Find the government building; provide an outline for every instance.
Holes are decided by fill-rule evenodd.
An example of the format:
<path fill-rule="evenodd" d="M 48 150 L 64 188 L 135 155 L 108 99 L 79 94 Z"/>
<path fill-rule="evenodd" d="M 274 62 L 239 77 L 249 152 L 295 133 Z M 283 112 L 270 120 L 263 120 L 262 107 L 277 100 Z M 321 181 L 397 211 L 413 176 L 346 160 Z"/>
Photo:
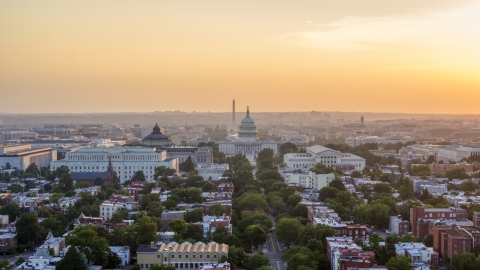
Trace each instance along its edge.
<path fill-rule="evenodd" d="M 261 150 L 268 148 L 273 150 L 274 154 L 278 154 L 278 143 L 270 140 L 260 141 L 258 137 L 258 133 L 256 125 L 254 120 L 250 116 L 249 108 L 247 107 L 246 117 L 242 120 L 238 130 L 238 136 L 236 141 L 229 140 L 225 140 L 218 142 L 219 152 L 223 152 L 227 156 L 241 155 L 245 155 L 250 161 L 254 161 Z"/>
<path fill-rule="evenodd" d="M 71 172 L 107 172 L 109 165 L 109 161 L 111 158 L 111 163 L 114 170 L 119 178 L 121 183 L 131 179 L 135 172 L 142 170 L 144 173 L 147 181 L 151 182 L 155 181 L 154 177 L 155 167 L 164 166 L 178 170 L 179 164 L 177 158 L 167 158 L 167 152 L 163 151 L 157 152 L 156 148 L 137 146 L 132 146 L 110 147 L 100 146 L 102 147 L 96 147 L 80 148 L 66 154 L 65 159 L 50 162 L 52 171 L 61 166 L 67 166 Z"/>
<path fill-rule="evenodd" d="M 360 171 L 364 169 L 365 165 L 365 159 L 361 157 L 348 153 L 344 153 L 318 145 L 317 145 L 306 148 L 306 153 L 288 153 L 284 155 L 284 160 L 286 167 L 299 168 L 312 168 L 318 163 L 326 165 L 328 167 L 333 167 L 339 165 L 352 165 L 355 169 Z"/>
<path fill-rule="evenodd" d="M 190 156 L 194 165 L 205 165 L 213 163 L 213 153 L 211 147 L 207 147 L 185 146 L 177 146 L 173 145 L 169 137 L 165 135 L 161 132 L 160 127 L 156 124 L 153 128 L 153 132 L 144 138 L 142 144 L 149 147 L 156 148 L 156 152 L 167 151 L 167 158 L 177 158 L 179 163 L 180 164 L 186 161 Z"/>

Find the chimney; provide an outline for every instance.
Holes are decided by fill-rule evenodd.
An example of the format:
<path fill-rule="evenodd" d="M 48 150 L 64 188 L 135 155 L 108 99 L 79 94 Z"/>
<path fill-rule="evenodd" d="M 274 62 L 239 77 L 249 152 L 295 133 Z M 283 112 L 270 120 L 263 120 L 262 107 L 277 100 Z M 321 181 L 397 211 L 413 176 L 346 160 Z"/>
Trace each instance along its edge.
<path fill-rule="evenodd" d="M 152 248 L 153 250 L 154 246 L 154 242 L 152 241 L 150 244 L 150 248 Z"/>

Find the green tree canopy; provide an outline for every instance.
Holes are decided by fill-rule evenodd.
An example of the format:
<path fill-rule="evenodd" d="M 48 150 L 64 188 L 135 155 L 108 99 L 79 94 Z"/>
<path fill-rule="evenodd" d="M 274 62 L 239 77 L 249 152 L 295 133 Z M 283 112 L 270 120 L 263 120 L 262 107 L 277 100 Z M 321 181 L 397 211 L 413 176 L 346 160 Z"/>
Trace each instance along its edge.
<path fill-rule="evenodd" d="M 86 259 L 82 253 L 78 252 L 77 248 L 73 247 L 72 247 L 70 248 L 69 248 L 63 259 L 56 264 L 56 268 L 58 269 L 73 270 L 84 270 L 88 269 L 88 265 Z"/>
<path fill-rule="evenodd" d="M 0 214 L 9 216 L 9 220 L 10 222 L 14 222 L 18 216 L 19 217 L 21 214 L 21 210 L 18 204 L 14 202 L 11 202 L 5 205 L 0 208 Z"/>
<path fill-rule="evenodd" d="M 304 229 L 304 227 L 300 221 L 296 219 L 292 218 L 281 218 L 276 224 L 275 230 L 275 234 L 279 241 L 283 242 L 284 243 L 298 243 L 299 241 L 299 237 Z"/>
<path fill-rule="evenodd" d="M 195 170 L 195 166 L 192 160 L 191 156 L 190 156 L 182 163 L 181 163 L 179 167 L 180 171 L 185 172 L 187 173 Z"/>
<path fill-rule="evenodd" d="M 27 212 L 22 214 L 15 224 L 17 233 L 17 237 L 18 243 L 24 245 L 29 244 L 36 244 L 39 242 L 41 235 L 41 228 L 37 216 L 31 212 Z"/>

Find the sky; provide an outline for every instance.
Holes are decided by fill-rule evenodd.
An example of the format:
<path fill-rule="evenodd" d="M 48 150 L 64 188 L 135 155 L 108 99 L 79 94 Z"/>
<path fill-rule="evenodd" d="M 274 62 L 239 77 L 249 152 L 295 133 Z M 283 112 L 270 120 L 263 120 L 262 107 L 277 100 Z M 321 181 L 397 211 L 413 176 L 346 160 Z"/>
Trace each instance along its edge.
<path fill-rule="evenodd" d="M 300 1 L 207 1 L 0 1 L 0 113 L 104 112 L 201 111 L 230 111 L 232 98 L 236 100 L 237 112 L 249 106 L 251 111 L 330 111 L 480 114 L 480 0 L 408 0 L 398 1 L 372 0 Z"/>

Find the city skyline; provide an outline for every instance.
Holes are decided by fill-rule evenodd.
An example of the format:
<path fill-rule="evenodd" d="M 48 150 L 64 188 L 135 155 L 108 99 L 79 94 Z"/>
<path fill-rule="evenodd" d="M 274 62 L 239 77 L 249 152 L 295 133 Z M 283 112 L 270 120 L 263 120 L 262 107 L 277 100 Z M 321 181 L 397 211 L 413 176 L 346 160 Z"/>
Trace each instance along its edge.
<path fill-rule="evenodd" d="M 70 3 L 59 1 L 41 2 L 0 2 L 0 59 L 0 95 L 2 102 L 0 113 L 39 113 L 144 112 L 165 111 L 230 112 L 233 96 L 242 110 L 248 104 L 255 112 L 306 111 L 386 112 L 432 114 L 480 114 L 476 100 L 480 100 L 480 55 L 477 49 L 480 45 L 480 1 L 404 1 L 400 3 L 344 0 L 335 2 L 308 1 L 301 5 L 284 1 L 225 3 L 221 1 L 193 2 L 188 3 L 147 1 L 141 3 L 120 1 Z"/>

